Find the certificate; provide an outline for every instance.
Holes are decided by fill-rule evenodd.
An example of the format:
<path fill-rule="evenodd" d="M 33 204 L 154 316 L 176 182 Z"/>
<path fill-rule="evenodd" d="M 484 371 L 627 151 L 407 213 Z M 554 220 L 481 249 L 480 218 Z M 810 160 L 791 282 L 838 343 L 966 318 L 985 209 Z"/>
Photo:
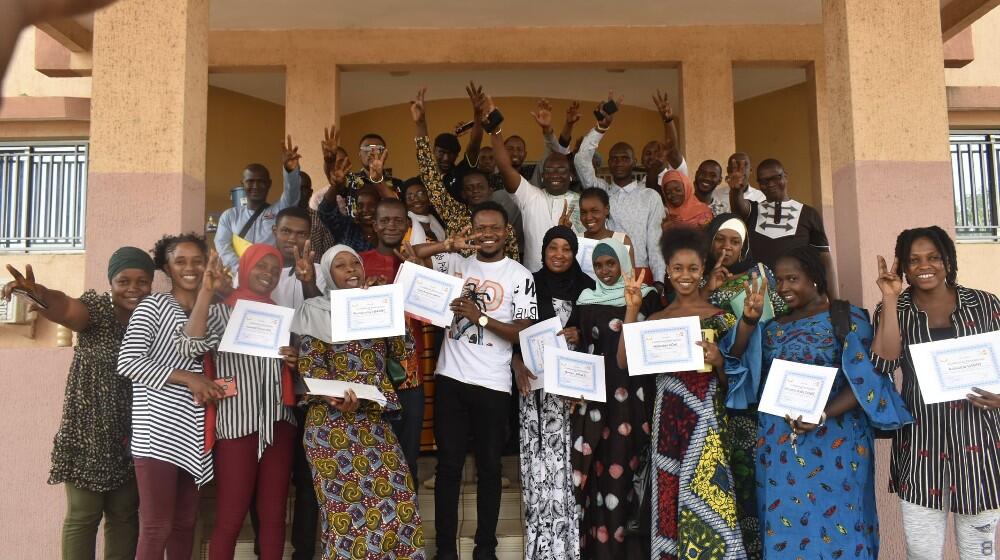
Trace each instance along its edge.
<path fill-rule="evenodd" d="M 451 302 L 461 296 L 464 283 L 464 279 L 408 262 L 404 262 L 397 275 L 396 282 L 403 290 L 403 308 L 406 314 L 425 322 L 444 328 L 450 327 L 453 319 L 453 313 L 450 308 Z"/>
<path fill-rule="evenodd" d="M 591 239 L 584 237 L 578 237 L 578 242 L 579 248 L 577 254 L 577 259 L 583 271 L 596 281 L 599 281 L 596 276 L 593 266 L 592 257 L 593 250 L 601 240 Z"/>
<path fill-rule="evenodd" d="M 571 351 L 566 349 L 549 347 L 545 353 L 544 382 L 544 389 L 548 393 L 574 398 L 583 398 L 590 401 L 601 402 L 606 402 L 605 373 L 603 356 Z"/>
<path fill-rule="evenodd" d="M 558 317 L 553 317 L 520 331 L 519 336 L 522 357 L 526 366 L 537 378 L 531 382 L 531 390 L 535 390 L 543 387 L 544 370 L 545 364 L 544 356 L 546 348 L 555 348 L 568 349 L 565 337 L 555 334 L 562 330 L 562 323 Z"/>
<path fill-rule="evenodd" d="M 313 395 L 342 398 L 348 389 L 352 390 L 359 399 L 372 401 L 384 406 L 388 403 L 383 393 L 375 386 L 336 380 L 326 380 L 307 378 L 302 378 L 307 387 L 307 393 Z"/>
<path fill-rule="evenodd" d="M 623 324 L 623 333 L 630 376 L 670 372 L 696 371 L 704 368 L 704 351 L 697 343 L 702 340 L 702 331 L 699 318 L 694 316 Z"/>
<path fill-rule="evenodd" d="M 839 368 L 803 364 L 775 359 L 771 365 L 758 407 L 759 411 L 783 417 L 787 415 L 794 419 L 801 416 L 803 421 L 814 424 L 819 422 L 828 400 L 830 392 Z"/>
<path fill-rule="evenodd" d="M 278 349 L 290 343 L 290 327 L 294 309 L 263 303 L 238 299 L 232 311 L 221 341 L 218 350 L 233 353 L 270 358 L 281 358 Z"/>
<path fill-rule="evenodd" d="M 365 289 L 331 290 L 331 309 L 332 341 L 338 342 L 405 335 L 405 327 L 402 300 L 402 286 L 397 283 L 383 286 L 375 286 Z"/>
<path fill-rule="evenodd" d="M 1000 332 L 986 333 L 913 345 L 909 347 L 919 385 L 924 401 L 928 404 L 966 399 L 974 387 L 995 393 L 1000 391 Z"/>

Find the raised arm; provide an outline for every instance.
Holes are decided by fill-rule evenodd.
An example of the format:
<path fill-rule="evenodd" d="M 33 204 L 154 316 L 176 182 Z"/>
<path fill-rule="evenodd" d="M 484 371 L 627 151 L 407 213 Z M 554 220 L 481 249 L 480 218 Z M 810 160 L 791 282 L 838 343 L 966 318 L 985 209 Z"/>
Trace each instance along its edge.
<path fill-rule="evenodd" d="M 662 119 L 664 128 L 664 142 L 666 149 L 666 160 L 672 169 L 681 169 L 684 159 L 679 147 L 679 142 L 675 116 L 667 94 L 657 90 L 656 95 L 653 96 L 653 100 Z"/>
<path fill-rule="evenodd" d="M 596 109 L 602 116 L 594 128 L 585 135 L 574 158 L 574 167 L 582 185 L 586 188 L 596 187 L 606 191 L 611 191 L 611 184 L 597 177 L 593 164 L 593 156 L 603 136 L 612 125 L 614 116 L 603 113 L 602 108 L 603 102 Z M 609 100 L 613 100 L 613 92 L 609 92 Z"/>
<path fill-rule="evenodd" d="M 753 331 L 757 328 L 758 323 L 763 313 L 764 301 L 764 293 L 767 289 L 766 278 L 759 278 L 756 273 L 751 273 L 750 282 L 744 282 L 744 290 L 745 294 L 743 312 L 737 326 L 737 331 L 733 345 L 728 353 L 738 359 L 742 357 L 746 349 Z"/>
<path fill-rule="evenodd" d="M 234 250 L 232 242 L 232 238 L 235 232 L 232 222 L 235 215 L 235 209 L 227 209 L 220 217 L 214 240 L 214 244 L 219 255 L 222 260 L 224 265 L 232 271 L 236 271 L 239 263 L 239 257 Z"/>
<path fill-rule="evenodd" d="M 473 125 L 465 152 L 465 159 L 468 165 L 473 169 L 478 166 L 478 161 L 484 130 L 482 126 L 482 121 L 488 112 L 484 110 L 486 102 L 486 98 L 482 86 L 478 86 L 471 81 L 466 88 L 467 95 L 469 96 L 473 111 Z"/>
<path fill-rule="evenodd" d="M 290 135 L 288 135 L 285 143 L 282 147 L 283 181 L 283 188 L 282 195 L 278 203 L 279 209 L 296 205 L 299 201 L 301 190 L 301 178 L 299 162 L 301 156 L 298 152 L 298 146 L 294 146 Z"/>
<path fill-rule="evenodd" d="M 749 217 L 751 212 L 751 207 L 750 202 L 745 199 L 745 191 L 748 186 L 748 181 L 746 175 L 748 171 L 746 160 L 737 160 L 735 169 L 727 174 L 726 179 L 727 184 L 730 188 L 729 194 L 730 200 L 730 206 L 733 212 L 745 219 Z"/>
<path fill-rule="evenodd" d="M 625 284 L 625 292 L 626 308 L 624 320 L 624 324 L 634 323 L 638 321 L 638 317 L 643 303 L 643 298 L 641 290 L 643 283 L 641 275 L 634 275 L 631 270 L 624 276 Z M 623 369 L 628 368 L 625 338 L 623 333 L 620 337 L 616 357 L 618 367 Z"/>
<path fill-rule="evenodd" d="M 575 125 L 581 118 L 579 101 L 573 101 L 566 112 L 566 118 L 564 122 L 563 128 L 558 138 L 559 145 L 566 151 L 561 152 L 569 154 L 569 148 L 572 142 L 572 132 Z"/>
<path fill-rule="evenodd" d="M 410 104 L 411 116 L 415 124 L 416 135 L 415 140 L 417 162 L 420 176 L 428 192 L 431 203 L 445 223 L 445 228 L 450 232 L 459 232 L 469 223 L 469 211 L 464 205 L 451 197 L 447 192 L 440 173 L 436 165 L 427 133 L 425 104 L 426 88 L 421 88 Z"/>
<path fill-rule="evenodd" d="M 885 373 L 890 373 L 894 369 L 902 355 L 902 340 L 900 327 L 896 310 L 899 296 L 903 288 L 902 278 L 897 274 L 898 262 L 894 259 L 891 269 L 886 266 L 886 260 L 881 256 L 877 256 L 879 275 L 876 281 L 882 295 L 881 303 L 876 307 L 874 318 L 875 332 L 871 346 L 871 353 L 876 366 Z"/>
<path fill-rule="evenodd" d="M 204 271 L 201 285 L 194 305 L 192 309 L 188 321 L 184 324 L 183 332 L 188 338 L 201 338 L 207 335 L 208 329 L 209 308 L 215 296 L 216 288 L 221 285 L 223 272 L 218 254 L 212 251 Z"/>
<path fill-rule="evenodd" d="M 536 102 L 536 110 L 530 113 L 541 129 L 543 140 L 543 153 L 538 163 L 534 168 L 529 182 L 534 185 L 540 185 L 542 173 L 545 162 L 553 150 L 553 146 L 558 147 L 559 151 L 564 153 L 563 149 L 555 138 L 552 126 L 552 107 L 550 102 L 546 99 L 542 98 Z"/>
<path fill-rule="evenodd" d="M 77 299 L 69 297 L 63 292 L 49 289 L 35 281 L 32 267 L 29 263 L 25 268 L 24 276 L 12 266 L 7 264 L 6 268 L 13 279 L 2 288 L 2 298 L 9 302 L 15 289 L 23 290 L 48 307 L 35 309 L 41 316 L 48 320 L 64 326 L 75 332 L 79 332 L 87 328 L 90 323 L 89 311 L 84 303 Z"/>
<path fill-rule="evenodd" d="M 415 245 L 411 247 L 414 256 L 418 259 L 426 259 L 437 254 L 456 251 L 475 250 L 475 243 L 482 234 L 471 234 L 471 225 L 467 225 L 463 230 L 452 235 L 443 241 L 426 243 Z"/>
<path fill-rule="evenodd" d="M 498 168 L 503 179 L 506 191 L 513 194 L 518 191 L 522 178 L 521 174 L 512 166 L 510 157 L 504 145 L 504 138 L 501 130 L 498 130 L 490 135 L 490 138 L 494 153 L 495 161 Z M 542 112 L 541 105 L 540 101 L 538 113 Z M 536 115 L 536 120 L 540 119 Z"/>

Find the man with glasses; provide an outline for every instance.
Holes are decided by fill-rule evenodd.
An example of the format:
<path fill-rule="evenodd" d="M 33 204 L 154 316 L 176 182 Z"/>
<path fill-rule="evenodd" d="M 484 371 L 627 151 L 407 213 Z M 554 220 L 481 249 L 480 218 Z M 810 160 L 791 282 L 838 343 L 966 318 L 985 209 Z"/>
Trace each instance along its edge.
<path fill-rule="evenodd" d="M 766 199 L 762 202 L 747 201 L 744 189 L 733 188 L 729 191 L 732 210 L 742 217 L 747 226 L 751 251 L 757 260 L 772 268 L 777 258 L 790 249 L 810 244 L 820 252 L 823 263 L 827 270 L 827 278 L 831 298 L 836 299 L 838 291 L 835 272 L 828 241 L 820 213 L 812 207 L 790 198 L 787 193 L 788 176 L 779 160 L 766 158 L 757 168 L 757 182 Z M 741 185 L 746 183 L 745 174 L 749 166 L 741 164 L 732 170 L 727 178 L 730 184 Z"/>

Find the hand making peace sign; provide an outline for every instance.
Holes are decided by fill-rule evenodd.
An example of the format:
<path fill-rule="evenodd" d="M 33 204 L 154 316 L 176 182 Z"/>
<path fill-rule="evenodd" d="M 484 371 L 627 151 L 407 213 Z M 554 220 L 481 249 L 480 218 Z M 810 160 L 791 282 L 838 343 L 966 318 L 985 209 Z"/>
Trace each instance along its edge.
<path fill-rule="evenodd" d="M 881 256 L 877 257 L 879 275 L 876 282 L 882 294 L 883 298 L 888 297 L 898 297 L 903 289 L 903 284 L 902 279 L 896 272 L 898 269 L 898 260 L 894 259 L 891 269 L 887 267 L 885 258 Z"/>
<path fill-rule="evenodd" d="M 642 275 L 635 274 L 633 270 L 624 274 L 625 282 L 625 297 L 627 310 L 636 311 L 641 307 L 643 298 L 642 293 L 643 279 Z"/>
<path fill-rule="evenodd" d="M 293 246 L 294 272 L 298 280 L 304 284 L 310 284 L 316 281 L 314 262 L 315 253 L 311 248 L 311 240 L 306 240 L 301 253 L 299 251 L 297 246 Z"/>
<path fill-rule="evenodd" d="M 744 282 L 744 288 L 746 296 L 744 301 L 743 318 L 751 322 L 758 321 L 763 313 L 764 299 L 764 295 L 766 288 L 764 278 L 759 278 L 756 272 L 752 272 L 750 280 Z"/>
<path fill-rule="evenodd" d="M 294 145 L 290 135 L 287 135 L 286 143 L 282 145 L 282 162 L 284 167 L 287 172 L 291 172 L 298 168 L 299 164 L 298 160 L 302 157 L 298 152 L 298 146 Z"/>

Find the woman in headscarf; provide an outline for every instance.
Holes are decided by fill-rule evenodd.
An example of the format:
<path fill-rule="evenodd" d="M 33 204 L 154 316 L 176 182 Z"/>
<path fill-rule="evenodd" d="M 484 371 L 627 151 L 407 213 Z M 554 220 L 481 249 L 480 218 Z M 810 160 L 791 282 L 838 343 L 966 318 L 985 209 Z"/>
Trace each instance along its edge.
<path fill-rule="evenodd" d="M 31 265 L 27 265 L 24 276 L 9 264 L 6 268 L 14 279 L 3 287 L 2 296 L 8 302 L 16 289 L 37 301 L 37 311 L 42 317 L 79 333 L 68 373 L 60 428 L 55 436 L 49 484 L 65 483 L 67 509 L 62 530 L 62 557 L 69 560 L 94 558 L 98 529 L 103 517 L 105 558 L 109 560 L 134 559 L 138 534 L 138 493 L 128 443 L 131 412 L 131 389 L 129 381 L 116 373 L 116 360 L 129 318 L 140 301 L 150 294 L 154 269 L 153 259 L 143 250 L 133 247 L 122 247 L 113 253 L 108 263 L 109 291 L 101 294 L 89 289 L 77 299 L 36 282 Z"/>
<path fill-rule="evenodd" d="M 351 390 L 343 398 L 309 397 L 304 442 L 307 456 L 312 467 L 317 498 L 321 509 L 323 558 L 355 558 L 380 559 L 390 557 L 424 560 L 424 532 L 417 509 L 414 482 L 398 441 L 385 415 L 400 410 L 399 401 L 387 373 L 388 359 L 403 361 L 414 352 L 411 336 L 333 342 L 329 294 L 307 299 L 296 311 L 291 330 L 300 336 L 298 372 L 305 378 L 332 379 L 375 386 L 385 395 L 385 406 L 369 401 L 360 402 Z M 369 285 L 359 254 L 348 246 L 336 244 L 321 257 L 321 270 L 329 290 L 363 288 Z"/>
<path fill-rule="evenodd" d="M 698 228 L 703 228 L 712 220 L 713 214 L 709 206 L 698 199 L 695 193 L 694 184 L 688 176 L 676 170 L 669 170 L 661 180 L 661 187 L 666 205 L 666 214 L 663 224 L 664 230 L 680 225 Z"/>
<path fill-rule="evenodd" d="M 765 321 L 788 312 L 787 304 L 778 293 L 773 273 L 765 264 L 756 262 L 750 250 L 745 223 L 734 214 L 726 213 L 715 216 L 706 229 L 710 250 L 704 291 L 710 304 L 734 315 L 738 320 L 742 315 L 746 295 L 745 287 L 757 278 L 766 278 Z M 748 558 L 752 560 L 762 558 L 760 526 L 757 514 L 754 452 L 757 444 L 757 423 L 756 396 L 744 393 L 750 386 L 732 385 L 727 400 L 729 424 L 730 462 L 735 481 L 735 490 L 744 544 Z"/>
<path fill-rule="evenodd" d="M 583 401 L 572 416 L 573 449 L 571 453 L 573 481 L 582 515 L 580 522 L 581 554 L 583 558 L 602 560 L 649 559 L 648 542 L 649 510 L 641 506 L 642 498 L 635 484 L 641 459 L 649 453 L 652 382 L 651 377 L 629 377 L 627 370 L 618 366 L 616 357 L 625 311 L 625 281 L 622 274 L 632 274 L 631 260 L 624 245 L 615 239 L 604 239 L 595 248 L 591 257 L 598 280 L 594 288 L 583 291 L 577 301 L 580 333 L 579 351 L 604 356 L 607 398 L 605 403 Z M 640 316 L 648 315 L 659 309 L 659 295 L 652 287 L 642 286 Z"/>
<path fill-rule="evenodd" d="M 542 560 L 554 558 L 579 559 L 579 528 L 576 504 L 572 486 L 570 454 L 571 446 L 570 412 L 571 402 L 557 395 L 545 394 L 544 390 L 531 391 L 530 384 L 534 376 L 525 366 L 519 353 L 512 358 L 518 387 L 521 394 L 520 411 L 520 456 L 525 528 L 525 560 Z M 570 349 L 575 350 L 581 338 L 577 324 L 576 301 L 583 290 L 595 288 L 595 281 L 585 274 L 576 259 L 578 244 L 576 233 L 564 226 L 554 226 L 544 235 L 542 249 L 542 268 L 533 274 L 538 304 L 538 321 L 558 317 L 564 329 L 559 333 L 564 336 Z"/>
<path fill-rule="evenodd" d="M 287 495 L 296 437 L 295 418 L 291 407 L 296 403 L 290 368 L 296 362 L 297 350 L 287 345 L 279 351 L 285 358 L 269 358 L 217 351 L 236 302 L 242 300 L 274 305 L 271 295 L 281 276 L 282 260 L 280 252 L 272 245 L 254 244 L 247 249 L 240 259 L 238 287 L 220 303 L 213 303 L 217 290 L 224 281 L 221 264 L 214 252 L 209 260 L 194 307 L 185 326 L 175 334 L 180 355 L 192 358 L 204 357 L 205 373 L 211 379 L 223 379 L 235 387 L 235 394 L 206 407 L 206 449 L 213 450 L 216 473 L 216 493 L 215 522 L 210 541 L 209 556 L 211 560 L 233 558 L 237 539 L 252 502 L 256 505 L 259 518 L 258 538 L 261 559 L 280 560 L 284 550 Z"/>

